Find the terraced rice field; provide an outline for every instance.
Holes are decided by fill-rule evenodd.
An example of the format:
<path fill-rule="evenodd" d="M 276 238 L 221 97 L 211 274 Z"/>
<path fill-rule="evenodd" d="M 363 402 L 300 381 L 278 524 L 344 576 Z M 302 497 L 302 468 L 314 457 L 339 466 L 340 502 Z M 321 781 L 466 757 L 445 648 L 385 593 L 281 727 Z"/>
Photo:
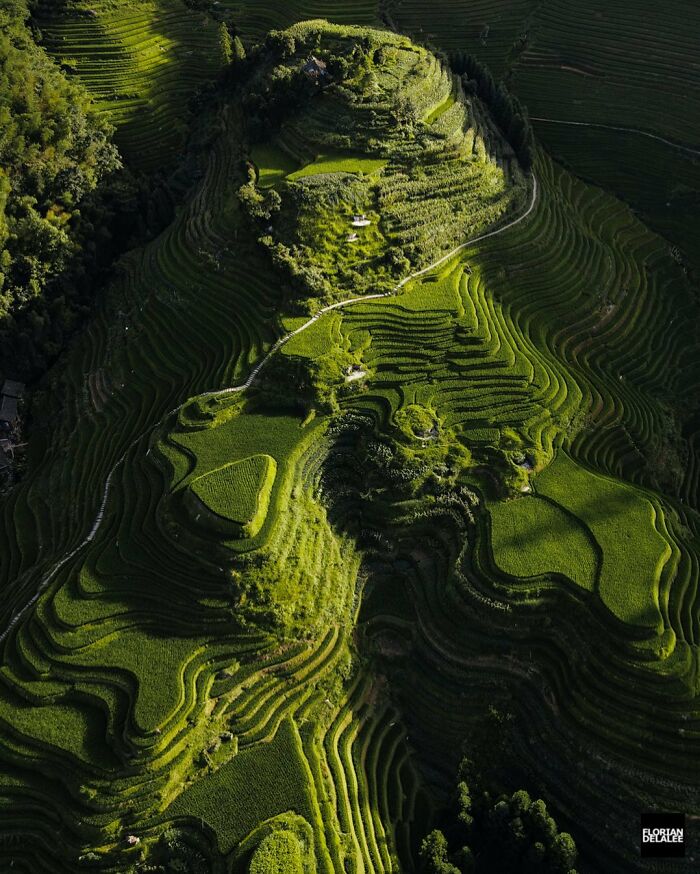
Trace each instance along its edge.
<path fill-rule="evenodd" d="M 447 51 L 468 51 L 482 58 L 489 66 L 496 78 L 505 71 L 514 42 L 528 26 L 531 14 L 538 4 L 532 0 L 478 0 L 472 3 L 461 0 L 442 0 L 429 6 L 419 0 L 391 0 L 386 6 L 390 17 L 402 30 L 410 33 L 421 42 L 426 41 Z"/>
<path fill-rule="evenodd" d="M 156 240 L 124 257 L 89 327 L 37 394 L 28 473 L 0 507 L 2 606 L 0 686 L 0 868 L 34 874 L 133 870 L 142 852 L 155 859 L 169 833 L 212 873 L 265 870 L 266 858 L 284 859 L 289 871 L 415 871 L 418 845 L 436 821 L 461 752 L 495 711 L 514 778 L 542 793 L 575 836 L 588 871 L 637 872 L 637 818 L 640 808 L 697 810 L 699 480 L 694 413 L 700 378 L 696 289 L 682 261 L 624 203 L 538 152 L 533 179 L 523 179 L 509 150 L 483 116 L 473 127 L 446 71 L 434 60 L 416 112 L 423 126 L 470 141 L 471 221 L 444 222 L 440 210 L 465 193 L 428 164 L 417 182 L 385 179 L 377 214 L 397 236 L 410 232 L 416 206 L 449 230 L 428 263 L 396 280 L 389 290 L 336 301 L 305 315 L 244 217 L 237 197 L 252 156 L 260 186 L 281 189 L 299 167 L 350 174 L 347 156 L 312 149 L 317 131 L 333 129 L 328 102 L 314 102 L 315 129 L 289 122 L 275 142 L 250 150 L 236 100 L 223 101 L 217 115 L 221 134 L 199 158 L 202 173 L 170 226 Z M 434 10 L 434 39 L 456 48 L 463 35 L 483 40 L 525 82 L 551 66 L 545 38 L 511 57 L 506 49 L 515 29 L 503 3 L 471 7 L 444 3 Z M 130 20 L 136 45 L 148 40 L 157 17 L 150 7 L 103 7 L 95 15 L 48 21 L 50 40 L 65 28 L 75 50 L 85 37 L 85 79 L 95 50 L 85 34 Z M 249 39 L 321 6 L 229 3 Z M 161 141 L 128 110 L 119 123 L 122 140 L 148 161 L 180 149 L 178 137 Z M 171 118 L 183 96 L 142 68 L 141 90 Z M 168 28 L 189 46 L 204 15 L 172 3 Z M 386 7 L 401 26 L 421 27 L 417 2 Z M 374 20 L 380 10 L 361 4 L 336 10 L 338 19 Z M 545 16 L 561 7 L 509 4 L 512 15 Z M 312 388 L 318 373 L 331 374 L 333 403 Z M 493 176 L 502 184 L 480 215 L 485 181 Z"/>
<path fill-rule="evenodd" d="M 680 0 L 663 7 L 650 3 L 637 4 L 631 17 L 629 6 L 620 0 L 614 3 L 593 2 L 584 8 L 567 0 L 556 0 L 535 12 L 530 25 L 536 36 L 518 58 L 513 74 L 532 114 L 565 119 L 625 126 L 661 133 L 680 143 L 697 146 L 700 135 L 697 89 L 698 73 L 692 34 L 698 26 L 698 9 L 694 4 Z M 552 68 L 557 72 L 553 82 L 550 78 L 545 89 L 537 86 Z"/>
<path fill-rule="evenodd" d="M 218 7 L 229 13 L 247 44 L 260 40 L 269 29 L 285 27 L 300 19 L 321 17 L 342 23 L 371 24 L 384 20 L 446 51 L 470 51 L 489 65 L 495 76 L 506 75 L 511 86 L 537 118 L 536 127 L 544 143 L 582 175 L 611 190 L 640 209 L 656 229 L 684 248 L 695 238 L 696 161 L 682 153 L 669 156 L 668 150 L 640 136 L 606 133 L 605 128 L 569 129 L 551 123 L 558 120 L 626 126 L 666 137 L 676 143 L 699 147 L 700 133 L 691 127 L 700 114 L 693 103 L 697 76 L 692 37 L 698 10 L 686 0 L 663 5 L 648 3 L 631 11 L 626 0 L 583 8 L 566 0 L 541 5 L 528 0 L 518 2 L 441 0 L 428 8 L 418 0 L 383 3 L 353 3 L 351 8 L 330 2 L 276 3 L 225 2 Z M 191 11 L 181 0 L 161 0 L 153 4 L 94 4 L 82 6 L 71 18 L 59 17 L 50 3 L 39 4 L 37 20 L 50 53 L 83 80 L 117 128 L 117 142 L 132 165 L 151 171 L 178 157 L 187 123 L 181 109 L 199 85 L 215 77 L 223 65 L 216 22 L 208 15 Z M 676 172 L 667 172 L 668 159 L 679 162 Z M 668 181 L 683 177 L 680 187 Z"/>
<path fill-rule="evenodd" d="M 691 149 L 700 149 L 697 54 L 694 37 L 699 24 L 697 5 L 681 0 L 661 5 L 653 3 L 630 4 L 625 0 L 582 5 L 563 0 L 543 3 L 521 2 L 446 0 L 426 6 L 417 0 L 399 0 L 388 5 L 389 14 L 398 26 L 449 51 L 468 51 L 488 64 L 495 76 L 505 76 L 511 89 L 527 106 L 542 144 L 577 173 L 628 201 L 659 232 L 684 250 L 690 259 L 696 261 L 697 215 L 697 157 L 644 136 L 650 133 Z M 606 125 L 631 129 L 642 133 L 606 130 Z M 593 127 L 568 127 L 560 122 L 573 122 Z"/>
<path fill-rule="evenodd" d="M 368 623 L 382 653 L 387 639 L 410 640 L 411 657 L 405 705 L 412 725 L 439 762 L 448 737 L 455 745 L 471 723 L 460 689 L 476 685 L 489 697 L 509 674 L 519 690 L 510 704 L 527 722 L 540 710 L 527 739 L 530 744 L 552 716 L 564 737 L 554 741 L 548 729 L 531 751 L 519 751 L 538 771 L 556 748 L 571 756 L 579 737 L 595 743 L 594 760 L 606 763 L 604 780 L 595 766 L 576 775 L 577 792 L 596 794 L 602 783 L 619 781 L 631 797 L 647 784 L 644 769 L 674 771 L 669 786 L 646 791 L 692 793 L 684 723 L 690 718 L 679 702 L 696 684 L 697 590 L 694 581 L 694 535 L 680 535 L 684 525 L 695 531 L 695 511 L 653 490 L 658 472 L 652 432 L 668 412 L 655 398 L 693 395 L 697 369 L 675 314 L 692 312 L 690 286 L 663 246 L 620 204 L 543 162 L 538 175 L 544 188 L 535 217 L 509 234 L 498 236 L 406 289 L 399 299 L 357 305 L 344 312 L 340 333 L 372 337 L 362 359 L 371 374 L 365 392 L 347 402 L 389 425 L 407 404 L 433 409 L 481 461 L 514 444 L 536 459 L 557 451 L 557 459 L 534 480 L 535 489 L 566 514 L 565 522 L 512 561 L 482 528 L 472 551 L 455 556 L 452 537 L 428 522 L 407 526 L 404 548 L 383 564 L 406 567 L 403 594 L 397 606 L 380 598 L 381 612 Z M 548 603 L 568 616 L 555 643 L 536 630 L 537 612 Z M 606 497 L 597 491 L 605 482 L 563 457 L 561 447 L 568 445 L 582 463 L 625 482 Z M 480 635 L 468 644 L 460 630 L 486 604 L 492 612 Z M 498 506 L 499 519 L 509 519 L 525 503 L 542 499 L 526 497 Z M 607 870 L 618 870 L 608 847 L 589 847 Z M 520 629 L 510 660 L 504 660 L 499 634 L 512 641 L 513 627 Z M 678 363 L 655 373 L 634 364 L 642 359 Z M 568 796 L 572 776 L 551 773 L 548 778 Z M 557 800 L 580 823 L 582 800 Z M 612 829 L 624 830 L 624 816 L 605 808 Z M 590 610 L 585 633 L 567 624 L 582 622 L 582 603 Z M 618 291 L 615 305 L 599 304 L 607 288 Z M 660 738 L 677 748 L 677 754 L 656 753 Z M 624 277 L 634 277 L 635 295 L 622 294 Z M 596 653 L 584 642 L 590 633 L 605 650 Z M 450 529 L 448 510 L 435 507 L 434 514 Z M 582 589 L 578 594 L 556 578 L 564 574 Z M 644 689 L 635 700 L 622 689 Z M 572 554 L 582 556 L 571 573 Z M 436 665 L 448 675 L 436 681 Z"/>
<path fill-rule="evenodd" d="M 662 7 L 649 1 L 632 6 L 623 0 L 607 3 L 602 0 L 583 5 L 564 0 L 541 3 L 524 0 L 515 3 L 492 0 L 469 3 L 459 0 L 439 0 L 429 8 L 415 0 L 401 0 L 389 5 L 390 14 L 404 30 L 420 34 L 448 51 L 468 51 L 484 59 L 496 77 L 505 73 L 534 116 L 620 125 L 661 132 L 681 143 L 694 144 L 698 140 L 697 73 L 693 35 L 697 30 L 698 8 L 687 0 L 676 0 Z"/>
<path fill-rule="evenodd" d="M 424 266 L 459 242 L 517 215 L 527 197 L 527 185 L 511 148 L 499 137 L 444 64 L 432 54 L 411 44 L 408 39 L 383 32 L 383 64 L 368 71 L 356 64 L 341 88 L 328 87 L 269 133 L 276 147 L 251 148 L 252 163 L 257 159 L 256 182 L 268 189 L 273 181 L 279 198 L 279 215 L 268 223 L 263 240 L 278 264 L 288 263 L 291 251 L 298 264 L 289 270 L 289 282 L 305 285 L 309 309 L 343 295 L 388 291 L 411 265 Z M 293 75 L 297 56 L 264 66 L 250 86 L 252 94 L 274 87 L 275 82 Z M 315 50 L 328 53 L 348 46 L 348 38 L 363 39 L 364 30 L 325 25 L 327 31 Z M 420 137 L 406 129 L 397 114 L 398 99 L 411 106 L 421 127 Z M 301 46 L 309 41 L 313 23 L 291 27 L 288 36 Z M 290 161 L 300 168 L 286 173 Z"/>
<path fill-rule="evenodd" d="M 179 0 L 157 0 L 144 3 L 124 3 L 94 2 L 66 16 L 49 3 L 40 3 L 37 20 L 47 50 L 65 69 L 78 76 L 93 96 L 99 108 L 117 129 L 116 140 L 120 150 L 132 166 L 147 172 L 165 168 L 178 157 L 184 145 L 188 129 L 188 101 L 201 85 L 217 76 L 224 64 L 217 23 L 207 13 L 194 11 Z"/>

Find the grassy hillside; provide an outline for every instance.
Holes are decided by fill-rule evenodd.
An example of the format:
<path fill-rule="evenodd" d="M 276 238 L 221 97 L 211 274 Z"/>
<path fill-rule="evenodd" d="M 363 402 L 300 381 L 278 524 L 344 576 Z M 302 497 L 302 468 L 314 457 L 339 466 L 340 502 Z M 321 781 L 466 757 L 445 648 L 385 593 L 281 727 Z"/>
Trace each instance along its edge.
<path fill-rule="evenodd" d="M 194 136 L 207 132 L 202 174 L 164 233 L 122 259 L 90 326 L 36 395 L 27 476 L 0 502 L 0 584 L 3 591 L 0 681 L 0 867 L 25 872 L 254 871 L 416 871 L 420 841 L 437 824 L 462 754 L 474 758 L 497 799 L 523 787 L 546 799 L 581 851 L 580 871 L 643 871 L 629 826 L 646 807 L 697 809 L 696 779 L 699 502 L 695 421 L 698 392 L 697 296 L 682 260 L 618 198 L 574 176 L 539 149 L 532 176 L 524 173 L 486 109 L 433 53 L 402 36 L 364 26 L 378 10 L 358 7 L 355 28 L 312 21 L 266 38 L 195 121 Z M 132 20 L 134 44 L 149 40 L 157 16 L 138 6 L 104 3 L 90 13 L 49 16 L 57 28 Z M 152 79 L 144 55 L 134 52 L 122 68 L 171 120 L 182 109 L 181 79 Z M 294 14 L 290 5 L 228 4 L 252 35 Z M 160 158 L 149 115 L 125 115 L 121 129 L 151 168 Z M 208 13 L 172 3 L 184 46 Z M 449 35 L 450 9 L 437 5 L 434 25 Z M 162 145 L 165 162 L 182 142 L 169 136 Z M 407 0 L 390 15 L 418 14 Z M 503 47 L 514 30 L 503 20 Z"/>

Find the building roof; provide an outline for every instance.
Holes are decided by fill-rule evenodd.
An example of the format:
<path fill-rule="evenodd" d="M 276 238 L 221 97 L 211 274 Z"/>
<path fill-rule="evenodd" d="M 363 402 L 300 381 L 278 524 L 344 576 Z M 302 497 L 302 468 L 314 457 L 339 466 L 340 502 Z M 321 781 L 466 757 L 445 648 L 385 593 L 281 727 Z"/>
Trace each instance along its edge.
<path fill-rule="evenodd" d="M 17 381 L 6 379 L 4 382 L 1 394 L 16 398 L 22 397 L 25 388 L 24 383 Z"/>
<path fill-rule="evenodd" d="M 325 62 L 313 56 L 304 64 L 303 71 L 308 74 L 318 77 L 327 75 L 327 66 Z"/>
<path fill-rule="evenodd" d="M 17 403 L 17 399 L 7 395 L 3 395 L 1 404 L 0 405 L 0 421 L 14 422 L 18 418 Z"/>

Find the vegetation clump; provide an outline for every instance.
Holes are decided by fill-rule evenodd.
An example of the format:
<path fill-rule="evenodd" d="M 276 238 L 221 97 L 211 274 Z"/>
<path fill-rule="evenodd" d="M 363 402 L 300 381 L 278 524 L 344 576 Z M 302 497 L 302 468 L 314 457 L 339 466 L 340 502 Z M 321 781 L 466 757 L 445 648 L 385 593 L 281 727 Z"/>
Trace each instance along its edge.
<path fill-rule="evenodd" d="M 31 299 L 41 295 L 50 279 L 66 267 L 87 240 L 85 232 L 94 230 L 81 224 L 81 205 L 104 177 L 120 166 L 117 152 L 110 140 L 112 129 L 97 113 L 87 92 L 75 83 L 71 83 L 35 43 L 24 22 L 29 12 L 19 0 L 0 10 L 0 92 L 3 96 L 1 115 L 0 164 L 0 243 L 3 252 L 0 267 L 0 320 L 22 308 Z"/>
<path fill-rule="evenodd" d="M 303 853 L 299 839 L 295 833 L 287 830 L 280 829 L 274 831 L 263 840 L 254 853 L 249 866 L 249 874 L 304 874 Z"/>
<path fill-rule="evenodd" d="M 479 786 L 472 760 L 464 759 L 460 765 L 458 782 L 448 808 L 444 814 L 444 824 L 425 837 L 420 848 L 420 871 L 424 874 L 489 874 L 496 871 L 506 874 L 574 874 L 577 855 L 576 845 L 570 834 L 560 831 L 542 799 L 533 800 L 527 791 L 519 790 L 511 794 L 494 792 Z"/>
<path fill-rule="evenodd" d="M 525 179 L 512 150 L 489 123 L 474 97 L 468 99 L 459 81 L 431 52 L 389 32 L 317 22 L 299 24 L 283 32 L 273 33 L 248 60 L 249 70 L 243 101 L 251 143 L 266 139 L 265 152 L 255 147 L 250 151 L 264 162 L 240 189 L 239 198 L 276 266 L 284 272 L 295 297 L 313 308 L 342 296 L 392 291 L 402 277 L 515 210 L 525 197 Z M 265 165 L 269 162 L 282 168 L 290 160 L 302 169 L 289 173 L 274 172 Z M 261 189 L 273 177 L 275 188 Z M 276 159 L 269 143 L 280 153 Z"/>
<path fill-rule="evenodd" d="M 512 95 L 506 85 L 501 81 L 496 83 L 489 69 L 471 54 L 464 52 L 457 52 L 450 57 L 451 68 L 461 76 L 466 93 L 476 94 L 488 107 L 501 131 L 511 145 L 522 167 L 527 171 L 531 169 L 534 158 L 534 134 L 526 111 L 518 98 Z"/>
<path fill-rule="evenodd" d="M 0 231 L 0 340 L 4 355 L 14 352 L 14 369 L 31 373 L 33 337 L 40 337 L 49 358 L 61 348 L 62 331 L 69 332 L 76 320 L 75 286 L 67 285 L 51 300 L 45 295 L 60 275 L 69 269 L 80 272 L 93 258 L 100 234 L 94 223 L 100 214 L 93 209 L 95 191 L 105 178 L 121 166 L 118 153 L 111 140 L 112 126 L 98 113 L 86 89 L 69 79 L 36 43 L 27 23 L 29 12 L 24 0 L 7 0 L 0 9 Z M 32 305 L 32 316 L 27 320 L 23 313 Z"/>

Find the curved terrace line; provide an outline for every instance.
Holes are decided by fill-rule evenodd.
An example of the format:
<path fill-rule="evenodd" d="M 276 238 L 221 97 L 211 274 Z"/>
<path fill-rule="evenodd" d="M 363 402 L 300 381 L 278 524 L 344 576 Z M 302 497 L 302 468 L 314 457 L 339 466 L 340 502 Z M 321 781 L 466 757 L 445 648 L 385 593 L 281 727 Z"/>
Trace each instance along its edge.
<path fill-rule="evenodd" d="M 532 193 L 528 207 L 524 213 L 506 224 L 460 244 L 427 266 L 407 276 L 388 292 L 367 295 L 337 302 L 324 307 L 298 328 L 278 339 L 265 356 L 253 369 L 244 383 L 238 386 L 225 389 L 202 393 L 197 397 L 210 397 L 238 392 L 248 388 L 255 382 L 259 373 L 278 350 L 293 338 L 308 328 L 322 317 L 325 313 L 370 300 L 387 298 L 395 295 L 410 282 L 436 269 L 460 252 L 476 243 L 501 233 L 518 224 L 530 215 L 535 206 L 538 193 L 537 180 L 533 173 L 532 179 L 533 183 Z"/>
<path fill-rule="evenodd" d="M 581 127 L 588 127 L 637 134 L 655 140 L 679 150 L 692 155 L 700 156 L 700 150 L 674 142 L 658 135 L 640 129 L 629 127 L 608 125 L 601 123 L 590 122 L 572 121 L 544 117 L 530 116 L 531 121 Z"/>
<path fill-rule="evenodd" d="M 411 281 L 439 267 L 460 252 L 476 243 L 500 234 L 524 221 L 532 212 L 536 204 L 538 193 L 537 178 L 532 174 L 532 193 L 527 209 L 519 216 L 507 223 L 458 245 L 429 265 L 409 275 L 402 280 L 389 292 L 368 295 L 337 302 L 324 307 L 301 326 L 278 339 L 268 352 L 252 370 L 246 380 L 238 386 L 200 393 L 193 397 L 214 397 L 241 392 L 252 386 L 262 369 L 283 345 L 318 321 L 325 313 L 370 300 L 386 298 L 396 294 Z M 94 539 L 102 523 L 104 517 L 113 475 L 128 453 L 145 435 L 153 431 L 167 418 L 180 410 L 191 399 L 188 399 L 167 413 L 146 431 L 136 437 L 127 447 L 108 473 L 102 495 L 101 503 L 90 530 L 83 540 L 54 564 L 41 581 L 35 593 L 22 609 L 13 616 L 5 630 L 0 635 L 0 643 L 4 642 L 6 638 L 22 617 L 35 603 L 62 567 Z"/>

